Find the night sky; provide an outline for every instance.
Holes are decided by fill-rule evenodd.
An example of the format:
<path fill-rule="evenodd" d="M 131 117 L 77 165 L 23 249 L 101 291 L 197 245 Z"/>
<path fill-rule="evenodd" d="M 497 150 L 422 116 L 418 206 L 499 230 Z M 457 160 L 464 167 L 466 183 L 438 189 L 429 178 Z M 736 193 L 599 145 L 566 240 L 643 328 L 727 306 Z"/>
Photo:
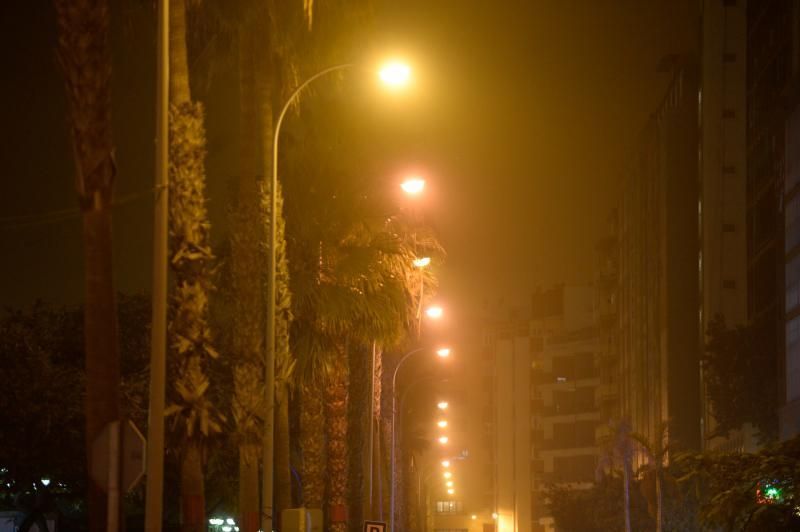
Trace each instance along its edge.
<path fill-rule="evenodd" d="M 606 217 L 617 200 L 619 179 L 649 113 L 657 106 L 670 76 L 656 69 L 663 55 L 692 51 L 697 34 L 697 16 L 689 0 L 418 1 L 378 2 L 375 50 L 400 51 L 415 65 L 419 82 L 405 102 L 392 102 L 393 112 L 371 113 L 364 105 L 356 107 L 370 136 L 387 130 L 387 140 L 376 139 L 388 175 L 414 169 L 426 174 L 431 190 L 424 207 L 427 217 L 438 229 L 449 256 L 441 275 L 442 299 L 461 309 L 475 310 L 484 298 L 522 300 L 536 287 L 559 282 L 577 283 L 591 280 L 594 243 L 607 232 Z M 83 289 L 80 230 L 73 187 L 73 167 L 67 135 L 62 82 L 55 59 L 55 26 L 49 1 L 3 2 L 0 8 L 0 62 L 3 66 L 0 154 L 0 244 L 4 259 L 0 268 L 0 305 L 26 305 L 38 298 L 57 303 L 79 302 Z M 148 292 L 150 279 L 151 202 L 147 192 L 152 185 L 154 65 L 154 32 L 151 2 L 112 1 L 114 37 L 114 121 L 118 168 L 115 214 L 115 270 L 118 289 L 128 292 Z M 209 150 L 208 169 L 212 224 L 224 228 L 224 199 L 237 152 L 228 134 L 232 124 L 222 103 L 236 91 L 210 79 L 196 93 L 208 106 Z M 207 69 L 216 74 L 226 71 L 224 60 Z"/>

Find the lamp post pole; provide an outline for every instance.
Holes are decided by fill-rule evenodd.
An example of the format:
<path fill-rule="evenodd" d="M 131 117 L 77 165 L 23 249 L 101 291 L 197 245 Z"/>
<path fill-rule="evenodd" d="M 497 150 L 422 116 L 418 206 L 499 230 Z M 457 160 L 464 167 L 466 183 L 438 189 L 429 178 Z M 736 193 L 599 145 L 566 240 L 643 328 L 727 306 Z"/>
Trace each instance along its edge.
<path fill-rule="evenodd" d="M 395 511 L 396 489 L 396 428 L 397 406 L 396 380 L 399 371 L 405 361 L 413 355 L 426 350 L 426 348 L 417 348 L 405 354 L 400 360 L 394 370 L 392 381 L 392 412 L 391 431 L 392 435 L 391 444 L 391 485 L 390 508 L 390 531 L 394 532 L 395 528 Z"/>
<path fill-rule="evenodd" d="M 276 250 L 277 198 L 279 141 L 281 126 L 288 110 L 303 90 L 311 83 L 321 77 L 333 72 L 351 68 L 355 64 L 348 63 L 334 66 L 324 69 L 310 77 L 295 89 L 285 102 L 278 117 L 273 135 L 272 158 L 272 173 L 270 193 L 269 229 L 267 259 L 267 307 L 265 341 L 266 346 L 264 378 L 265 386 L 265 407 L 266 415 L 264 437 L 264 444 L 262 448 L 262 488 L 263 508 L 261 514 L 261 529 L 267 532 L 271 532 L 273 519 L 274 445 L 275 369 L 275 365 L 276 271 Z"/>

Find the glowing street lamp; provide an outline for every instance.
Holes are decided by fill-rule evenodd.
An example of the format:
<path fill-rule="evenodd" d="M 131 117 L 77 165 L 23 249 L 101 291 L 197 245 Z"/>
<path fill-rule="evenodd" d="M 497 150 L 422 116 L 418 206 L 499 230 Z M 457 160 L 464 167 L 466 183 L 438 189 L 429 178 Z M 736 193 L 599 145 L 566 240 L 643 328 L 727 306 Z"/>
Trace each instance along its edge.
<path fill-rule="evenodd" d="M 440 436 L 438 439 L 439 443 L 443 445 L 445 445 L 448 443 L 449 439 L 447 436 Z"/>
<path fill-rule="evenodd" d="M 445 410 L 448 408 L 449 404 L 447 401 L 439 401 L 441 402 L 437 403 L 437 408 L 440 410 Z"/>
<path fill-rule="evenodd" d="M 415 196 L 421 194 L 425 187 L 425 180 L 420 177 L 410 177 L 401 183 L 401 187 L 403 191 L 407 194 L 411 196 Z"/>
<path fill-rule="evenodd" d="M 448 348 L 441 348 L 436 351 L 437 356 L 441 358 L 446 358 L 448 357 L 450 353 L 450 349 Z"/>
<path fill-rule="evenodd" d="M 442 317 L 444 312 L 442 307 L 438 306 L 430 306 L 425 312 L 428 317 L 434 319 L 438 319 Z"/>
<path fill-rule="evenodd" d="M 445 468 L 449 468 L 450 466 L 450 461 L 448 460 L 443 460 L 441 463 L 441 465 Z"/>
<path fill-rule="evenodd" d="M 448 424 L 449 423 L 445 420 L 441 420 L 437 422 L 437 426 L 441 428 L 446 428 Z"/>
<path fill-rule="evenodd" d="M 446 486 L 449 487 L 453 487 L 454 484 L 452 480 L 448 480 L 446 483 Z"/>
<path fill-rule="evenodd" d="M 498 514 L 495 512 L 492 513 L 492 517 L 495 521 L 498 517 Z"/>
<path fill-rule="evenodd" d="M 447 492 L 449 495 L 453 495 L 455 492 L 455 490 L 453 488 L 449 488 L 448 487 Z"/>
<path fill-rule="evenodd" d="M 472 514 L 471 517 L 472 520 L 477 520 L 477 516 L 476 514 Z"/>
<path fill-rule="evenodd" d="M 417 268 L 423 268 L 431 264 L 431 258 L 429 257 L 421 257 L 413 260 L 413 265 Z"/>
<path fill-rule="evenodd" d="M 411 69 L 409 65 L 398 61 L 391 61 L 382 66 L 378 73 L 380 80 L 389 87 L 395 89 L 399 89 L 409 85 L 411 78 Z"/>
<path fill-rule="evenodd" d="M 446 471 L 443 473 L 443 477 L 447 480 L 448 480 L 452 478 L 452 474 L 450 471 Z"/>

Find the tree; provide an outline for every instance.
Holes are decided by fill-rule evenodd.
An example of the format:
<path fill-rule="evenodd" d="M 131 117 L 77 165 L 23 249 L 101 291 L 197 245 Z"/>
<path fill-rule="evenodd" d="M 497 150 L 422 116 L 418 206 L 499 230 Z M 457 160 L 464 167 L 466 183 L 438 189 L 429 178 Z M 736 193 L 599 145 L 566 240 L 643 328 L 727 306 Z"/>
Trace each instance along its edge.
<path fill-rule="evenodd" d="M 84 318 L 86 377 L 86 450 L 91 449 L 93 442 L 107 424 L 120 418 L 120 365 L 115 294 L 112 272 L 112 227 L 111 204 L 115 169 L 111 117 L 111 53 L 109 43 L 109 13 L 107 0 L 55 0 L 58 30 L 58 55 L 64 76 L 76 170 L 76 187 L 83 220 L 84 262 L 86 280 Z M 88 502 L 90 531 L 102 531 L 106 525 L 106 496 L 101 488 L 90 481 Z"/>
<path fill-rule="evenodd" d="M 642 472 L 646 479 L 651 479 L 654 485 L 655 499 L 655 508 L 656 532 L 662 532 L 664 518 L 663 513 L 664 484 L 666 471 L 665 467 L 669 453 L 669 446 L 667 442 L 668 432 L 668 424 L 662 423 L 657 441 L 653 442 L 648 441 L 646 437 L 637 433 L 633 433 L 629 436 L 638 444 L 639 449 L 644 452 L 647 462 L 642 468 Z"/>
<path fill-rule="evenodd" d="M 182 530 L 199 532 L 206 529 L 204 467 L 207 437 L 221 431 L 222 416 L 209 399 L 208 359 L 219 356 L 212 343 L 208 317 L 208 306 L 214 257 L 210 247 L 209 225 L 205 194 L 205 134 L 203 105 L 192 100 L 187 55 L 186 0 L 171 0 L 170 19 L 170 100 L 169 115 L 170 233 L 171 265 L 175 278 L 172 290 L 169 332 L 171 381 L 171 403 L 164 415 L 172 417 L 171 429 L 175 438 L 181 465 L 180 484 L 182 507 Z"/>
<path fill-rule="evenodd" d="M 732 430 L 736 430 L 746 423 L 751 423 L 759 432 L 759 436 L 762 441 L 774 440 L 777 436 L 777 418 L 775 414 L 777 402 L 777 370 L 774 357 L 763 346 L 771 344 L 762 337 L 761 329 L 755 325 L 728 327 L 723 315 L 718 315 L 709 323 L 705 353 L 702 360 L 706 388 L 714 418 L 717 424 L 716 431 L 711 436 L 725 436 Z"/>
<path fill-rule="evenodd" d="M 800 529 L 800 518 L 797 514 L 798 494 L 797 486 L 800 481 L 800 436 L 765 448 L 757 453 L 702 453 L 681 455 L 678 460 L 682 475 L 679 480 L 689 485 L 700 494 L 700 518 L 705 526 L 733 531 L 772 531 Z"/>
<path fill-rule="evenodd" d="M 622 474 L 624 522 L 624 528 L 625 532 L 631 532 L 630 486 L 632 479 L 632 462 L 635 449 L 635 441 L 632 437 L 630 425 L 625 419 L 609 423 L 609 431 L 601 441 L 602 451 L 597 467 L 598 475 L 602 477 L 609 470 L 620 469 Z"/>

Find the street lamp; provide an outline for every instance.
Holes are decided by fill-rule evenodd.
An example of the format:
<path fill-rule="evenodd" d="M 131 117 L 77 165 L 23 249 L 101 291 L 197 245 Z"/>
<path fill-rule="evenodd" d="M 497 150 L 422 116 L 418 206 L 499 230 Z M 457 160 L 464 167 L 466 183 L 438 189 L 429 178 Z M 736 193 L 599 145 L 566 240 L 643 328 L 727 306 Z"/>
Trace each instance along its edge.
<path fill-rule="evenodd" d="M 441 465 L 445 468 L 449 468 L 450 466 L 450 461 L 448 460 L 443 460 L 441 463 Z"/>
<path fill-rule="evenodd" d="M 448 494 L 453 495 L 455 492 L 456 491 L 452 488 L 448 488 L 447 491 Z"/>
<path fill-rule="evenodd" d="M 440 436 L 438 439 L 439 443 L 443 445 L 445 445 L 448 443 L 449 439 L 447 436 Z"/>
<path fill-rule="evenodd" d="M 411 196 L 415 196 L 419 194 L 424 190 L 425 186 L 425 180 L 420 177 L 412 177 L 407 179 L 400 185 L 405 193 Z"/>
<path fill-rule="evenodd" d="M 272 151 L 272 173 L 270 193 L 269 226 L 267 264 L 267 304 L 265 342 L 265 367 L 264 371 L 265 397 L 264 409 L 267 414 L 265 425 L 267 429 L 264 436 L 265 443 L 262 447 L 262 462 L 264 466 L 262 478 L 262 498 L 264 505 L 262 511 L 261 530 L 272 530 L 273 471 L 274 441 L 275 352 L 276 280 L 276 194 L 278 179 L 279 145 L 281 127 L 289 109 L 303 90 L 314 81 L 331 73 L 357 67 L 352 63 L 344 63 L 324 69 L 309 77 L 294 90 L 286 100 L 275 123 Z M 410 82 L 411 70 L 409 66 L 398 61 L 392 61 L 381 67 L 377 74 L 384 85 L 393 89 L 398 89 L 405 86 Z"/>
<path fill-rule="evenodd" d="M 423 268 L 427 266 L 431 263 L 431 258 L 429 257 L 421 257 L 413 260 L 413 265 L 417 268 Z"/>
<path fill-rule="evenodd" d="M 428 317 L 434 319 L 438 319 L 442 317 L 444 312 L 443 308 L 439 306 L 430 306 L 425 312 Z"/>
<path fill-rule="evenodd" d="M 391 431 L 392 435 L 391 442 L 391 486 L 390 509 L 390 531 L 394 532 L 395 514 L 396 486 L 396 429 L 397 407 L 396 379 L 400 369 L 407 360 L 412 356 L 427 350 L 429 348 L 417 348 L 406 353 L 400 360 L 394 370 L 392 380 L 392 412 Z M 446 348 L 439 348 L 436 353 L 441 359 L 449 356 L 450 350 Z"/>
<path fill-rule="evenodd" d="M 437 426 L 441 428 L 446 428 L 448 424 L 449 423 L 445 420 L 441 420 L 437 422 Z"/>
<path fill-rule="evenodd" d="M 447 409 L 449 405 L 450 404 L 446 401 L 441 401 L 437 403 L 437 407 L 438 409 L 443 411 Z"/>

